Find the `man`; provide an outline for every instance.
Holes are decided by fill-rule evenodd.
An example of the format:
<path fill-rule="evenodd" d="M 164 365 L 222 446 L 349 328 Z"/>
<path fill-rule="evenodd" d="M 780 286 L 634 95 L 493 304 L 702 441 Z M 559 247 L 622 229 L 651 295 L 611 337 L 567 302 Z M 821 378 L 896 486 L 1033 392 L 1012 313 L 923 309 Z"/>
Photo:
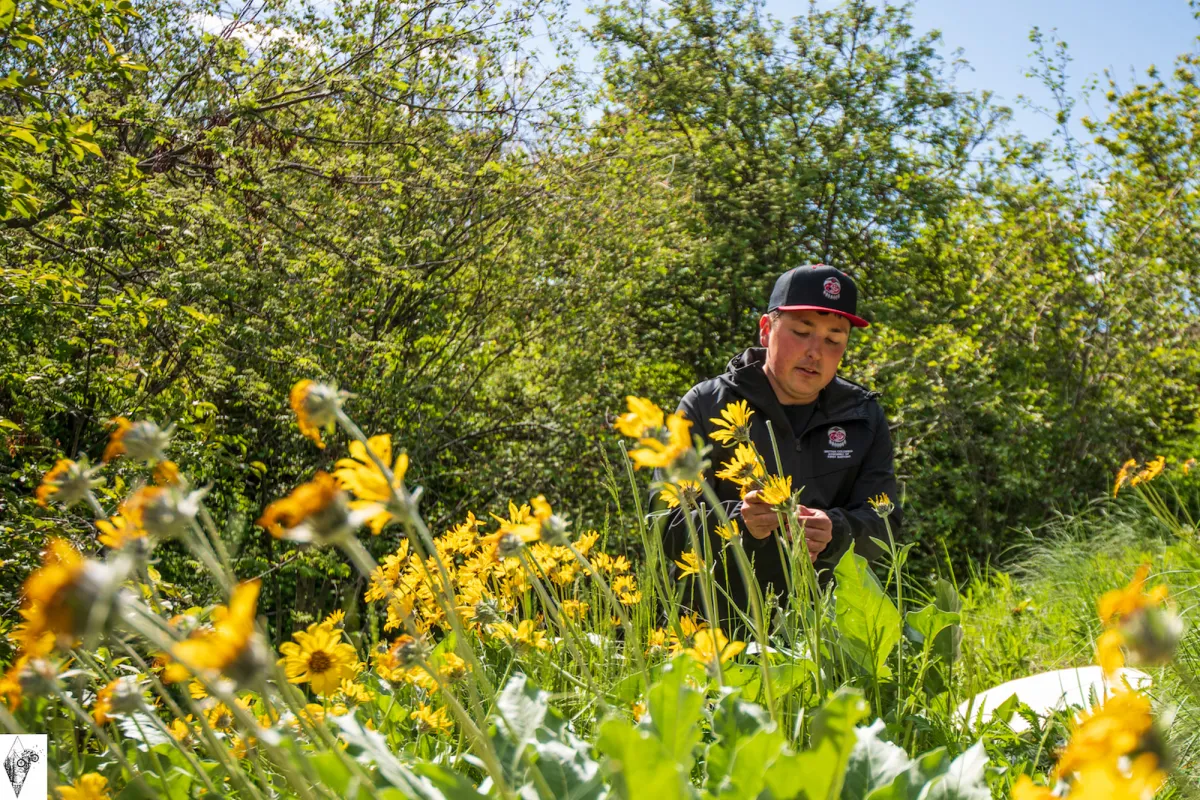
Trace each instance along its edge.
<path fill-rule="evenodd" d="M 746 400 L 752 413 L 749 434 L 769 473 L 791 476 L 793 491 L 800 490 L 798 518 L 810 558 L 824 583 L 852 542 L 856 553 L 872 560 L 881 553 L 872 536 L 887 542 L 885 523 L 868 501 L 882 493 L 896 500 L 893 452 L 887 420 L 874 392 L 836 375 L 852 327 L 868 328 L 869 322 L 856 315 L 857 289 L 851 277 L 828 265 L 812 265 L 793 269 L 778 278 L 758 327 L 761 348 L 752 348 L 732 358 L 724 374 L 694 386 L 682 399 L 679 408 L 693 424 L 692 430 L 713 445 L 707 476 L 727 512 L 739 525 L 760 586 L 770 586 L 780 596 L 787 588 L 783 550 L 776 541 L 779 516 L 754 490 L 742 497 L 739 485 L 713 476 L 734 455 L 734 441 L 726 445 L 711 437 L 722 410 L 732 403 Z M 673 512 L 665 533 L 667 554 L 674 560 L 693 547 L 681 511 Z M 718 563 L 714 574 L 740 608 L 747 609 L 745 589 L 730 553 L 727 564 Z M 900 529 L 900 510 L 894 509 L 888 520 L 894 537 Z M 714 521 L 709 526 L 713 553 L 721 553 L 721 541 L 713 536 Z M 766 422 L 774 428 L 774 447 Z"/>

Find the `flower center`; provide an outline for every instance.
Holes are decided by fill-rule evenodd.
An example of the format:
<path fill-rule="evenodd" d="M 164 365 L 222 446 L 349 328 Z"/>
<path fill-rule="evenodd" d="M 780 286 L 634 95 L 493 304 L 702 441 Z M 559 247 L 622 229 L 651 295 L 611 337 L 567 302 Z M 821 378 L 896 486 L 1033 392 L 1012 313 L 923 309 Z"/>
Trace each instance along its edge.
<path fill-rule="evenodd" d="M 309 671 L 315 673 L 323 673 L 329 671 L 333 665 L 333 659 L 326 653 L 322 650 L 316 650 L 310 655 L 308 665 Z"/>

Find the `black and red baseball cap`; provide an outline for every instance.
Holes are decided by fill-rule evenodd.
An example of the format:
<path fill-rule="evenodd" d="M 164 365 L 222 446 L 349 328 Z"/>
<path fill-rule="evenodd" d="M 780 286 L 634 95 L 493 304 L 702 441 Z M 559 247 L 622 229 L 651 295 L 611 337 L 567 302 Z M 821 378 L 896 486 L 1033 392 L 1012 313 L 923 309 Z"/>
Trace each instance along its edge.
<path fill-rule="evenodd" d="M 869 327 L 869 322 L 856 315 L 857 297 L 857 288 L 852 278 L 836 268 L 821 264 L 793 268 L 778 278 L 771 293 L 768 311 L 795 311 L 810 310 L 830 312 L 846 317 L 854 327 Z"/>

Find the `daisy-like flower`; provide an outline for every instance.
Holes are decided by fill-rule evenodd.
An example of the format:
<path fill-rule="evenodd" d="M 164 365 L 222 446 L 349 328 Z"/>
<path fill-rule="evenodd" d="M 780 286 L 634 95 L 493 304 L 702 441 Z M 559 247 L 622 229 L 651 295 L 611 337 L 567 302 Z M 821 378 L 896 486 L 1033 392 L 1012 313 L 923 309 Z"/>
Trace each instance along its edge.
<path fill-rule="evenodd" d="M 98 691 L 92 711 L 93 718 L 99 726 L 111 721 L 115 715 L 135 712 L 143 706 L 145 698 L 143 689 L 137 679 L 131 676 L 123 676 L 112 681 Z"/>
<path fill-rule="evenodd" d="M 50 541 L 44 554 L 42 566 L 28 577 L 23 588 L 24 603 L 21 613 L 25 621 L 19 632 L 24 652 L 42 656 L 56 644 L 61 647 L 72 647 L 89 633 L 101 630 L 106 626 L 113 599 L 114 574 L 110 568 L 98 562 L 84 558 L 64 539 L 55 538 Z"/>
<path fill-rule="evenodd" d="M 704 479 L 702 474 L 699 480 L 680 480 L 676 482 L 663 484 L 662 491 L 662 499 L 669 508 L 676 508 L 682 506 L 686 509 L 692 509 L 697 507 L 703 495 L 703 490 L 700 481 Z"/>
<path fill-rule="evenodd" d="M 1029 776 L 1021 774 L 1012 790 L 1012 800 L 1058 800 L 1052 789 L 1035 784 Z"/>
<path fill-rule="evenodd" d="M 888 516 L 893 512 L 895 508 L 894 504 L 886 493 L 881 493 L 868 499 L 868 503 L 878 516 L 882 518 Z"/>
<path fill-rule="evenodd" d="M 1099 616 L 1106 629 L 1097 642 L 1098 662 L 1107 674 L 1112 675 L 1125 666 L 1125 651 L 1129 653 L 1134 662 L 1143 665 L 1165 663 L 1173 656 L 1183 633 L 1183 621 L 1173 609 L 1165 606 L 1168 599 L 1167 587 L 1162 584 L 1146 592 L 1145 587 L 1150 567 L 1146 563 L 1139 568 L 1130 584 L 1124 588 L 1107 592 L 1099 599 Z"/>
<path fill-rule="evenodd" d="M 87 458 L 82 455 L 78 462 L 68 459 L 59 459 L 53 467 L 44 474 L 41 484 L 35 491 L 35 498 L 39 506 L 46 507 L 51 499 L 64 507 L 69 508 L 86 499 L 89 492 L 104 483 L 104 479 L 95 477 L 99 471 L 99 467 L 89 468 Z"/>
<path fill-rule="evenodd" d="M 577 622 L 582 620 L 586 615 L 590 607 L 589 602 L 572 599 L 565 599 L 560 603 L 563 614 L 566 618 Z"/>
<path fill-rule="evenodd" d="M 754 412 L 750 410 L 747 401 L 743 400 L 728 404 L 720 411 L 720 417 L 709 419 L 715 428 L 709 435 L 711 439 L 727 446 L 734 443 L 745 444 L 750 444 L 750 421 Z"/>
<path fill-rule="evenodd" d="M 339 690 L 343 680 L 353 678 L 357 673 L 357 655 L 352 645 L 343 641 L 341 631 L 335 631 L 316 624 L 306 630 L 293 633 L 294 642 L 287 642 L 280 646 L 280 651 L 285 656 L 278 661 L 283 666 L 289 682 L 297 684 L 308 682 L 315 693 L 325 696 L 333 694 Z"/>
<path fill-rule="evenodd" d="M 1151 755 L 1155 766 L 1163 760 L 1159 735 L 1155 732 L 1149 699 L 1140 693 L 1123 689 L 1115 693 L 1105 701 L 1086 712 L 1074 726 L 1069 742 L 1060 755 L 1055 774 L 1061 778 L 1099 769 L 1108 772 L 1117 772 L 1123 759 Z"/>
<path fill-rule="evenodd" d="M 636 468 L 668 468 L 692 450 L 691 432 L 691 423 L 682 414 L 674 413 L 666 417 L 665 426 L 655 429 L 652 433 L 638 440 L 639 447 L 628 453 Z"/>
<path fill-rule="evenodd" d="M 200 502 L 207 493 L 207 489 L 189 491 L 181 482 L 172 485 L 144 486 L 138 489 L 121 504 L 121 515 L 134 526 L 145 531 L 160 540 L 167 540 L 184 534 L 193 522 L 200 509 Z"/>
<path fill-rule="evenodd" d="M 1151 481 L 1160 475 L 1163 471 L 1165 467 L 1165 458 L 1161 455 L 1146 463 L 1143 469 L 1134 475 L 1129 481 L 1129 486 L 1135 486 L 1141 483 Z"/>
<path fill-rule="evenodd" d="M 693 550 L 684 551 L 681 556 L 682 560 L 675 560 L 675 564 L 679 567 L 679 573 L 676 580 L 682 580 L 689 575 L 699 575 L 704 566 L 703 562 Z"/>
<path fill-rule="evenodd" d="M 762 460 L 753 445 L 738 445 L 734 453 L 734 457 L 722 465 L 722 470 L 716 473 L 716 477 L 730 481 L 744 489 L 761 481 L 766 473 Z"/>
<path fill-rule="evenodd" d="M 340 629 L 344 628 L 345 620 L 345 610 L 338 609 L 332 612 L 322 621 L 321 625 L 331 629 Z"/>
<path fill-rule="evenodd" d="M 518 650 L 534 650 L 547 651 L 552 649 L 552 643 L 546 638 L 545 631 L 537 629 L 536 623 L 532 620 L 521 620 L 516 627 L 506 621 L 502 621 L 492 626 L 492 632 L 506 640 Z"/>
<path fill-rule="evenodd" d="M 323 428 L 327 434 L 332 434 L 341 405 L 350 396 L 333 386 L 308 380 L 300 380 L 292 387 L 289 399 L 290 405 L 297 418 L 298 427 L 303 435 L 310 439 L 320 448 L 326 447 L 320 434 Z"/>
<path fill-rule="evenodd" d="M 707 629 L 709 623 L 696 615 L 679 617 L 679 634 L 672 629 L 669 633 L 670 645 L 670 653 L 672 657 L 685 650 L 692 645 L 695 636 L 699 631 Z"/>
<path fill-rule="evenodd" d="M 171 424 L 164 430 L 152 421 L 132 422 L 126 418 L 118 416 L 111 421 L 116 427 L 111 436 L 102 458 L 103 462 L 108 462 L 122 455 L 126 455 L 134 461 L 151 464 L 165 460 L 165 451 L 169 444 L 176 425 Z"/>
<path fill-rule="evenodd" d="M 256 523 L 265 528 L 275 537 L 300 542 L 311 542 L 318 545 L 336 544 L 352 534 L 355 529 L 379 512 L 379 506 L 373 503 L 351 510 L 345 493 L 339 489 L 334 478 L 324 471 L 318 471 L 312 480 L 297 486 L 287 497 L 270 503 Z"/>
<path fill-rule="evenodd" d="M 619 432 L 628 437 L 639 439 L 648 435 L 664 426 L 665 414 L 660 407 L 648 399 L 631 396 L 626 397 L 628 413 L 622 415 L 616 420 L 615 426 Z"/>
<path fill-rule="evenodd" d="M 695 632 L 692 641 L 692 646 L 684 650 L 688 655 L 711 670 L 733 658 L 744 650 L 745 644 L 739 641 L 729 641 L 720 628 L 712 629 L 705 628 Z"/>
<path fill-rule="evenodd" d="M 114 549 L 122 549 L 134 542 L 138 542 L 146 538 L 146 531 L 124 516 L 117 514 L 107 520 L 97 520 L 95 524 L 100 533 L 98 537 L 99 542 L 107 547 Z"/>
<path fill-rule="evenodd" d="M 786 476 L 771 475 L 764 480 L 758 496 L 761 500 L 773 508 L 782 509 L 788 504 L 792 496 L 792 480 L 790 475 Z"/>
<path fill-rule="evenodd" d="M 88 773 L 81 776 L 70 786 L 60 786 L 57 790 L 61 800 L 110 800 L 107 779 L 98 773 Z"/>
<path fill-rule="evenodd" d="M 195 629 L 188 638 L 174 645 L 171 651 L 172 662 L 168 664 L 164 672 L 164 679 L 168 682 L 183 680 L 197 673 L 212 681 L 222 674 L 240 686 L 253 686 L 260 680 L 266 665 L 265 647 L 254 628 L 257 599 L 262 581 L 256 579 L 237 585 L 232 592 L 228 607 L 213 613 L 213 624 L 209 627 Z"/>
<path fill-rule="evenodd" d="M 1118 494 L 1120 489 L 1129 479 L 1130 470 L 1137 464 L 1137 460 L 1130 458 L 1120 468 L 1114 480 L 1113 489 L 1113 497 L 1115 498 Z"/>
<path fill-rule="evenodd" d="M 375 693 L 371 691 L 361 684 L 351 680 L 347 679 L 342 681 L 339 691 L 347 701 L 356 704 L 361 704 L 371 702 L 375 697 Z"/>
<path fill-rule="evenodd" d="M 635 605 L 641 601 L 643 596 L 641 591 L 638 587 L 635 579 L 632 575 L 626 574 L 622 574 L 614 577 L 611 584 L 611 589 L 622 605 L 629 606 Z"/>
<path fill-rule="evenodd" d="M 390 489 L 387 479 L 361 442 L 354 440 L 349 443 L 350 457 L 338 460 L 333 474 L 339 485 L 358 498 L 348 504 L 354 510 L 371 509 L 373 514 L 365 520 L 373 534 L 378 535 L 386 524 L 404 513 L 404 509 L 397 507 L 392 489 L 403 499 L 405 495 L 403 481 L 409 465 L 408 454 L 401 453 L 392 461 L 392 445 L 390 435 L 384 434 L 368 438 L 369 449 L 380 461 L 392 470 L 393 478 Z"/>
<path fill-rule="evenodd" d="M 449 716 L 444 708 L 433 709 L 425 704 L 420 704 L 417 709 L 411 712 L 411 717 L 415 721 L 418 732 L 423 734 L 442 735 L 449 734 L 453 728 L 453 724 Z"/>
<path fill-rule="evenodd" d="M 741 536 L 736 520 L 730 520 L 728 523 L 719 525 L 714 529 L 717 536 L 726 541 L 730 541 Z"/>

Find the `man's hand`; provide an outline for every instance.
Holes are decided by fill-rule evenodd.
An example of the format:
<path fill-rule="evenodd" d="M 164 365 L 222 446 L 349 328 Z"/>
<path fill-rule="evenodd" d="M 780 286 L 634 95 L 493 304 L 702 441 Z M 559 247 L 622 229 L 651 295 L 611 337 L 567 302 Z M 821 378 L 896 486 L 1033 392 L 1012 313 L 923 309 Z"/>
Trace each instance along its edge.
<path fill-rule="evenodd" d="M 804 525 L 804 533 L 810 556 L 810 560 L 815 561 L 819 554 L 824 551 L 831 541 L 832 537 L 832 521 L 825 511 L 801 505 L 798 514 L 798 521 Z"/>
<path fill-rule="evenodd" d="M 778 526 L 778 516 L 776 511 L 769 505 L 760 499 L 758 490 L 754 490 L 746 494 L 739 509 L 746 528 L 753 537 L 760 540 L 768 537 Z"/>

